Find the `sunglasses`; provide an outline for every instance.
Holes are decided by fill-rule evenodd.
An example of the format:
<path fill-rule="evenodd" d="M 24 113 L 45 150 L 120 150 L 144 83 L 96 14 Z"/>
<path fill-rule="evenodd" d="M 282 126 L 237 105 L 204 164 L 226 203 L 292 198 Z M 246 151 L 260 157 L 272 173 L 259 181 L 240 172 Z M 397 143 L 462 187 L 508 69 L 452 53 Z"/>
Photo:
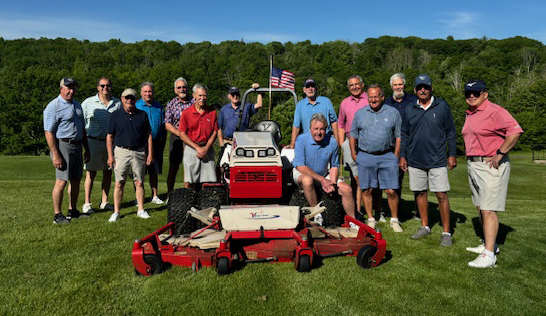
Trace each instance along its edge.
<path fill-rule="evenodd" d="M 102 88 L 108 88 L 106 87 L 110 88 L 112 86 L 109 84 L 100 84 L 99 86 Z"/>
<path fill-rule="evenodd" d="M 231 94 L 232 97 L 240 97 L 240 94 Z"/>
<path fill-rule="evenodd" d="M 425 90 L 429 90 L 430 92 L 431 88 L 431 87 L 427 85 L 422 84 L 417 86 L 416 87 L 416 91 L 419 91 L 424 88 Z"/>
<path fill-rule="evenodd" d="M 130 96 L 123 97 L 127 100 L 135 101 L 137 99 L 133 96 L 129 95 Z"/>
<path fill-rule="evenodd" d="M 177 86 L 176 89 L 185 89 L 188 87 L 186 86 Z"/>
<path fill-rule="evenodd" d="M 471 98 L 469 97 L 473 96 L 477 98 L 481 96 L 482 92 L 480 91 L 465 91 L 465 97 L 467 98 Z"/>

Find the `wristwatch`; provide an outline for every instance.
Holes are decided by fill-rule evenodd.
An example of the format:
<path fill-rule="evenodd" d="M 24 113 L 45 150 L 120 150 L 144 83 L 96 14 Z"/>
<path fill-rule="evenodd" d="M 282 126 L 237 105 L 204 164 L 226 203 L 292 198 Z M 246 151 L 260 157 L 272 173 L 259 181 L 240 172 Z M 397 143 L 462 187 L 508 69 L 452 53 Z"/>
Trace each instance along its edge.
<path fill-rule="evenodd" d="M 503 156 L 507 154 L 508 153 L 504 153 L 499 149 L 501 148 L 497 149 L 496 154 L 498 155 L 502 155 Z"/>

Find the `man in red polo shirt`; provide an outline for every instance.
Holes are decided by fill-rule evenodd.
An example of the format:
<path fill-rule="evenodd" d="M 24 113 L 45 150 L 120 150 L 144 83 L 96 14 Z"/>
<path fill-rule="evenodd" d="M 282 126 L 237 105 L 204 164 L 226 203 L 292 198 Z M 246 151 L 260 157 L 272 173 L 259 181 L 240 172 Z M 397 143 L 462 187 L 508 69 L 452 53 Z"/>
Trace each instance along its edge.
<path fill-rule="evenodd" d="M 195 102 L 193 106 L 182 112 L 180 119 L 179 130 L 179 136 L 184 142 L 186 146 L 183 154 L 184 176 L 184 180 L 188 187 L 192 187 L 194 183 L 217 182 L 215 168 L 213 144 L 216 138 L 218 129 L 218 122 L 215 110 L 207 106 L 206 102 L 208 89 L 205 85 L 197 83 L 193 87 L 193 95 Z"/>
<path fill-rule="evenodd" d="M 468 263 L 470 267 L 480 268 L 495 267 L 497 260 L 495 254 L 499 252 L 496 244 L 496 240 L 499 227 L 497 212 L 504 212 L 510 172 L 510 161 L 507 154 L 517 142 L 523 132 L 522 128 L 506 109 L 489 101 L 485 83 L 481 80 L 472 80 L 465 84 L 465 96 L 468 106 L 465 123 L 462 130 L 468 164 L 469 182 L 472 194 L 472 200 L 478 211 L 483 230 L 485 243 L 475 247 L 469 247 L 465 250 L 480 254 L 476 259 Z"/>

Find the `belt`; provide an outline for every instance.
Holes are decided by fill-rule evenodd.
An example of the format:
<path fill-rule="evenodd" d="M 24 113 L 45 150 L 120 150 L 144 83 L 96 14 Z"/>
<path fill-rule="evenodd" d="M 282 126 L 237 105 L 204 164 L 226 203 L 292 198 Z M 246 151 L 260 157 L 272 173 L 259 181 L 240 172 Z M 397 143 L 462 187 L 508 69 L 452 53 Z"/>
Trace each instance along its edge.
<path fill-rule="evenodd" d="M 105 141 L 106 139 L 106 137 L 99 137 L 89 136 L 88 134 L 87 138 L 90 139 L 101 141 Z"/>
<path fill-rule="evenodd" d="M 467 156 L 467 160 L 471 161 L 472 162 L 483 162 L 487 159 L 492 157 L 486 156 Z"/>
<path fill-rule="evenodd" d="M 118 147 L 129 150 L 131 150 L 135 151 L 140 149 L 144 147 L 142 146 L 116 146 Z"/>
<path fill-rule="evenodd" d="M 65 142 L 71 144 L 77 145 L 82 143 L 82 140 L 75 140 L 67 138 L 59 138 L 59 141 Z"/>
<path fill-rule="evenodd" d="M 393 152 L 393 149 L 391 148 L 383 151 L 370 152 L 364 151 L 362 151 L 371 155 L 381 155 L 391 152 Z"/>
<path fill-rule="evenodd" d="M 225 140 L 232 141 L 233 139 L 234 138 L 224 137 L 222 138 Z"/>

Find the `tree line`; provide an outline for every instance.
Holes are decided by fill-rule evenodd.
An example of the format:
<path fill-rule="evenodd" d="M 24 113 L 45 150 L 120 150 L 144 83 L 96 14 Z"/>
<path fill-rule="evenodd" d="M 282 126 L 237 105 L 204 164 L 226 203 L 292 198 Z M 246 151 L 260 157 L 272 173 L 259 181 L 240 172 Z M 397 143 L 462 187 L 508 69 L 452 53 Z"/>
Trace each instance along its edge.
<path fill-rule="evenodd" d="M 339 41 L 314 44 L 309 41 L 295 43 L 227 41 L 217 44 L 206 42 L 181 44 L 177 42 L 148 41 L 125 43 L 115 39 L 105 42 L 70 39 L 34 39 L 0 40 L 0 153 L 10 155 L 25 154 L 38 155 L 47 151 L 43 128 L 42 112 L 48 102 L 58 95 L 58 85 L 61 78 L 69 76 L 75 78 L 79 84 L 75 99 L 81 101 L 97 93 L 96 82 L 99 77 L 108 76 L 112 79 L 114 96 L 119 97 L 124 88 L 131 87 L 137 89 L 142 81 L 154 82 L 156 89 L 156 99 L 164 104 L 174 97 L 173 84 L 177 77 L 185 77 L 191 85 L 200 81 L 209 87 L 209 103 L 218 109 L 229 100 L 225 97 L 230 86 L 237 86 L 244 92 L 254 81 L 267 88 L 269 80 L 269 56 L 274 54 L 274 65 L 296 73 L 296 93 L 303 98 L 302 85 L 306 78 L 313 77 L 318 83 L 319 94 L 330 98 L 338 111 L 341 100 L 349 95 L 346 83 L 348 77 L 353 74 L 363 76 L 366 85 L 379 82 L 390 95 L 389 78 L 394 72 L 404 72 L 408 79 L 407 92 L 411 92 L 414 78 L 420 73 L 429 73 L 433 82 L 433 94 L 447 100 L 451 107 L 459 135 L 459 150 L 464 149 L 460 131 L 463 125 L 466 106 L 463 95 L 464 82 L 476 78 L 482 79 L 488 84 L 490 100 L 508 109 L 520 123 L 525 131 L 518 146 L 524 148 L 539 143 L 546 143 L 546 50 L 542 42 L 524 37 L 517 37 L 500 40 L 486 38 L 458 40 L 452 38 L 440 39 L 405 38 L 384 36 L 377 38 L 368 38 L 363 43 Z M 282 124 L 283 144 L 289 144 L 294 105 L 287 96 L 273 96 L 272 118 Z M 269 99 L 266 95 L 264 108 L 252 121 L 266 119 Z"/>

